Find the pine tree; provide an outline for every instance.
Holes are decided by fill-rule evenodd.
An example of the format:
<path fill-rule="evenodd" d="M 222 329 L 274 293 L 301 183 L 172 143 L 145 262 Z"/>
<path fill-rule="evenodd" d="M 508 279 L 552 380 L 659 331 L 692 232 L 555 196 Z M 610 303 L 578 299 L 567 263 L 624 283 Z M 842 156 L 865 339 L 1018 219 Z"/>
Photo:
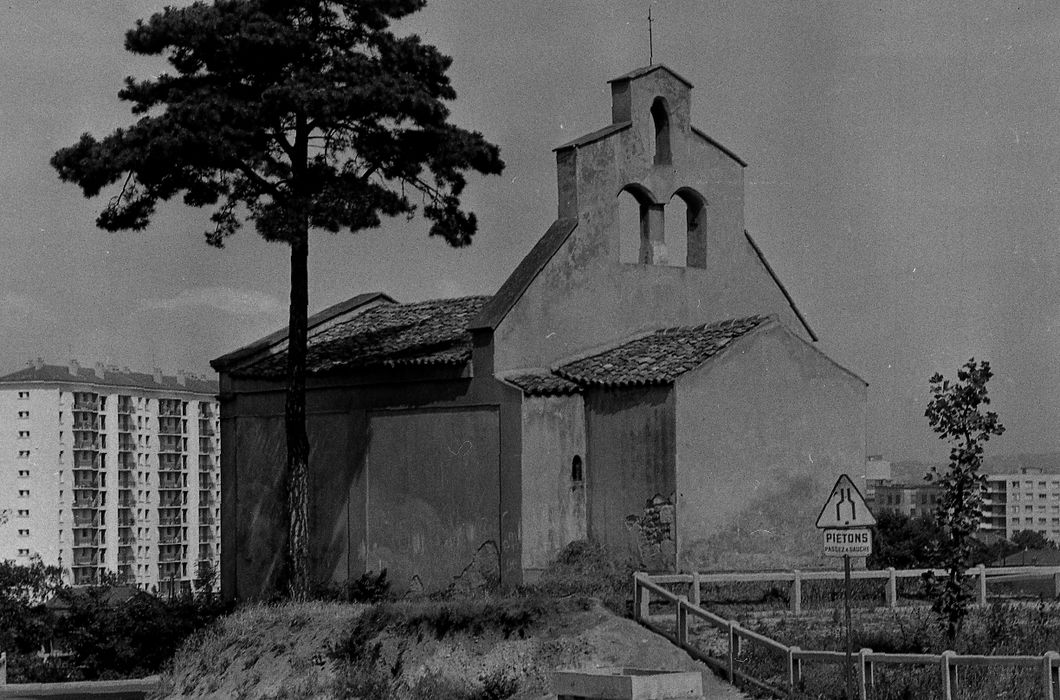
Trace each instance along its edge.
<path fill-rule="evenodd" d="M 430 232 L 454 246 L 468 246 L 476 229 L 475 216 L 460 207 L 468 171 L 497 175 L 503 168 L 498 149 L 478 134 L 450 124 L 446 102 L 456 98 L 446 74 L 452 60 L 414 36 L 395 36 L 389 24 L 422 8 L 426 0 L 218 0 L 162 10 L 126 33 L 125 48 L 135 54 L 166 57 L 173 71 L 148 80 L 127 78 L 119 96 L 130 103 L 138 121 L 99 140 L 86 133 L 76 144 L 58 151 L 50 161 L 63 180 L 78 184 L 87 198 L 122 183 L 97 218 L 97 226 L 108 231 L 141 230 L 148 225 L 158 203 L 181 195 L 185 205 L 214 207 L 205 242 L 218 248 L 248 220 L 263 238 L 290 246 L 291 282 L 285 420 L 287 453 L 288 543 L 288 584 L 292 597 L 305 597 L 310 585 L 307 481 L 309 451 L 305 411 L 309 230 L 356 231 L 379 226 L 383 217 L 414 214 L 414 198 L 423 200 L 422 214 L 431 221 Z"/>

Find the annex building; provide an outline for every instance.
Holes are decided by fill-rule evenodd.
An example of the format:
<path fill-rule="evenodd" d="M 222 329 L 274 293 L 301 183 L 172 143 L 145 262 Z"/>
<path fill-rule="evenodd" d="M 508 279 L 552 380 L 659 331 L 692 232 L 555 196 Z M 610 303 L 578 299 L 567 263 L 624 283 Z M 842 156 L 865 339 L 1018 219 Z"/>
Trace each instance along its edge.
<path fill-rule="evenodd" d="M 27 565 L 34 556 L 67 572 L 66 582 L 76 585 L 99 583 L 105 571 L 117 575 L 120 582 L 166 591 L 190 590 L 201 562 L 218 568 L 220 531 L 219 426 L 216 382 L 185 374 L 142 373 L 100 364 L 83 369 L 75 360 L 64 366 L 46 364 L 38 359 L 20 370 L 0 377 L 0 515 L 0 558 Z"/>
<path fill-rule="evenodd" d="M 819 563 L 821 546 L 813 523 L 839 473 L 859 474 L 865 459 L 865 382 L 820 352 L 817 339 L 744 227 L 744 161 L 690 123 L 691 84 L 666 66 L 652 65 L 612 80 L 611 124 L 556 149 L 559 209 L 555 220 L 494 295 L 408 302 L 380 293 L 362 294 L 310 317 L 307 402 L 310 457 L 312 567 L 316 580 L 340 582 L 385 567 L 398 588 L 443 588 L 475 571 L 513 584 L 532 579 L 571 541 L 590 538 L 652 570 L 775 567 Z M 220 375 L 222 424 L 222 591 L 226 596 L 264 597 L 279 583 L 286 546 L 283 419 L 286 331 L 279 332 L 213 361 Z"/>

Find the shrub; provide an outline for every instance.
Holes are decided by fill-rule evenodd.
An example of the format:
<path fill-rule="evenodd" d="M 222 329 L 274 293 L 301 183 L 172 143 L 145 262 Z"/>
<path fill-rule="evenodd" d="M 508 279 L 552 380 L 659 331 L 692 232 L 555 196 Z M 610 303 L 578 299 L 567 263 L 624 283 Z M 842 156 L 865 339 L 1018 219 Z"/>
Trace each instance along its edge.
<path fill-rule="evenodd" d="M 385 568 L 377 574 L 373 572 L 366 572 L 356 579 L 350 580 L 343 584 L 327 583 L 317 585 L 314 589 L 312 595 L 314 599 L 328 602 L 377 603 L 388 600 L 392 597 L 390 589 L 391 585 Z"/>
<path fill-rule="evenodd" d="M 568 544 L 545 570 L 537 584 L 529 587 L 529 591 L 551 596 L 589 596 L 598 598 L 611 610 L 621 615 L 630 615 L 632 611 L 631 603 L 632 579 L 636 567 L 629 558 L 624 561 L 617 557 L 605 546 L 589 540 L 578 540 Z"/>

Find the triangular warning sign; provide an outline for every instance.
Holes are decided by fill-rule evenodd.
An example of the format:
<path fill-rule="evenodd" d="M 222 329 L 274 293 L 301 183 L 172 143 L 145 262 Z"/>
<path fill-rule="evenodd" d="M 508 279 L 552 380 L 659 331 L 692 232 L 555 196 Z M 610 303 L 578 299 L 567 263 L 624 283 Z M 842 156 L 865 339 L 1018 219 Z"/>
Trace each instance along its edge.
<path fill-rule="evenodd" d="M 844 474 L 839 477 L 821 511 L 816 523 L 816 528 L 842 528 L 865 527 L 875 525 L 876 521 L 869 509 L 863 497 L 849 477 Z"/>

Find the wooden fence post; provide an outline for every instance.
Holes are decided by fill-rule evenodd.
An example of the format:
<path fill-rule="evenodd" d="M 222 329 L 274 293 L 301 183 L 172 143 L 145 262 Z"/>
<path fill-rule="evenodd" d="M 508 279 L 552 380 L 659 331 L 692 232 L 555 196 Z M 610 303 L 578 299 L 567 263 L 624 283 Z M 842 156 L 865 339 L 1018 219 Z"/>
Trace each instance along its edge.
<path fill-rule="evenodd" d="M 642 575 L 640 572 L 634 574 L 634 585 L 635 589 L 634 598 L 634 604 L 636 619 L 640 621 L 648 621 L 650 615 L 649 611 L 650 597 L 650 593 L 647 588 L 641 585 Z"/>
<path fill-rule="evenodd" d="M 957 668 L 950 665 L 950 657 L 954 656 L 955 652 L 951 650 L 942 651 L 940 664 L 942 673 L 943 695 L 944 700 L 953 700 L 953 693 L 956 689 L 956 680 L 954 672 Z"/>
<path fill-rule="evenodd" d="M 678 601 L 677 606 L 677 621 L 676 619 L 678 646 L 685 647 L 688 645 L 688 631 L 689 619 L 687 610 L 684 601 Z"/>
<path fill-rule="evenodd" d="M 1058 682 L 1056 664 L 1060 662 L 1060 653 L 1053 651 L 1048 651 L 1044 656 L 1042 672 L 1043 676 L 1042 680 L 1046 688 L 1046 692 L 1042 696 L 1048 700 L 1056 700 L 1059 691 Z"/>
<path fill-rule="evenodd" d="M 0 686 L 7 684 L 7 659 L 6 652 L 0 652 Z"/>
<path fill-rule="evenodd" d="M 728 678 L 731 684 L 735 685 L 735 660 L 738 653 L 736 649 L 737 642 L 737 638 L 735 634 L 735 630 L 736 624 L 730 620 L 728 624 Z"/>
<path fill-rule="evenodd" d="M 867 687 L 872 685 L 871 677 L 872 675 L 871 662 L 867 660 L 866 655 L 873 651 L 868 648 L 860 648 L 858 655 L 858 669 L 857 667 L 859 696 L 860 700 L 867 700 L 868 696 L 867 691 Z"/>
<path fill-rule="evenodd" d="M 894 567 L 887 567 L 888 577 L 886 588 L 886 603 L 888 607 L 893 609 L 897 607 L 897 594 L 896 573 Z"/>
<path fill-rule="evenodd" d="M 802 678 L 802 670 L 801 659 L 797 657 L 797 653 L 801 650 L 799 646 L 791 646 L 788 651 L 788 658 L 789 694 L 794 695 L 795 690 L 801 682 Z"/>
<path fill-rule="evenodd" d="M 801 614 L 802 606 L 801 573 L 797 568 L 794 573 L 790 597 L 790 608 L 793 614 L 797 615 Z"/>
<path fill-rule="evenodd" d="M 698 607 L 701 605 L 701 595 L 700 588 L 701 582 L 698 570 L 693 570 L 692 575 L 692 580 L 689 598 L 692 603 Z"/>
<path fill-rule="evenodd" d="M 978 601 L 980 605 L 987 605 L 987 586 L 986 569 L 985 565 L 981 564 L 978 567 Z"/>

